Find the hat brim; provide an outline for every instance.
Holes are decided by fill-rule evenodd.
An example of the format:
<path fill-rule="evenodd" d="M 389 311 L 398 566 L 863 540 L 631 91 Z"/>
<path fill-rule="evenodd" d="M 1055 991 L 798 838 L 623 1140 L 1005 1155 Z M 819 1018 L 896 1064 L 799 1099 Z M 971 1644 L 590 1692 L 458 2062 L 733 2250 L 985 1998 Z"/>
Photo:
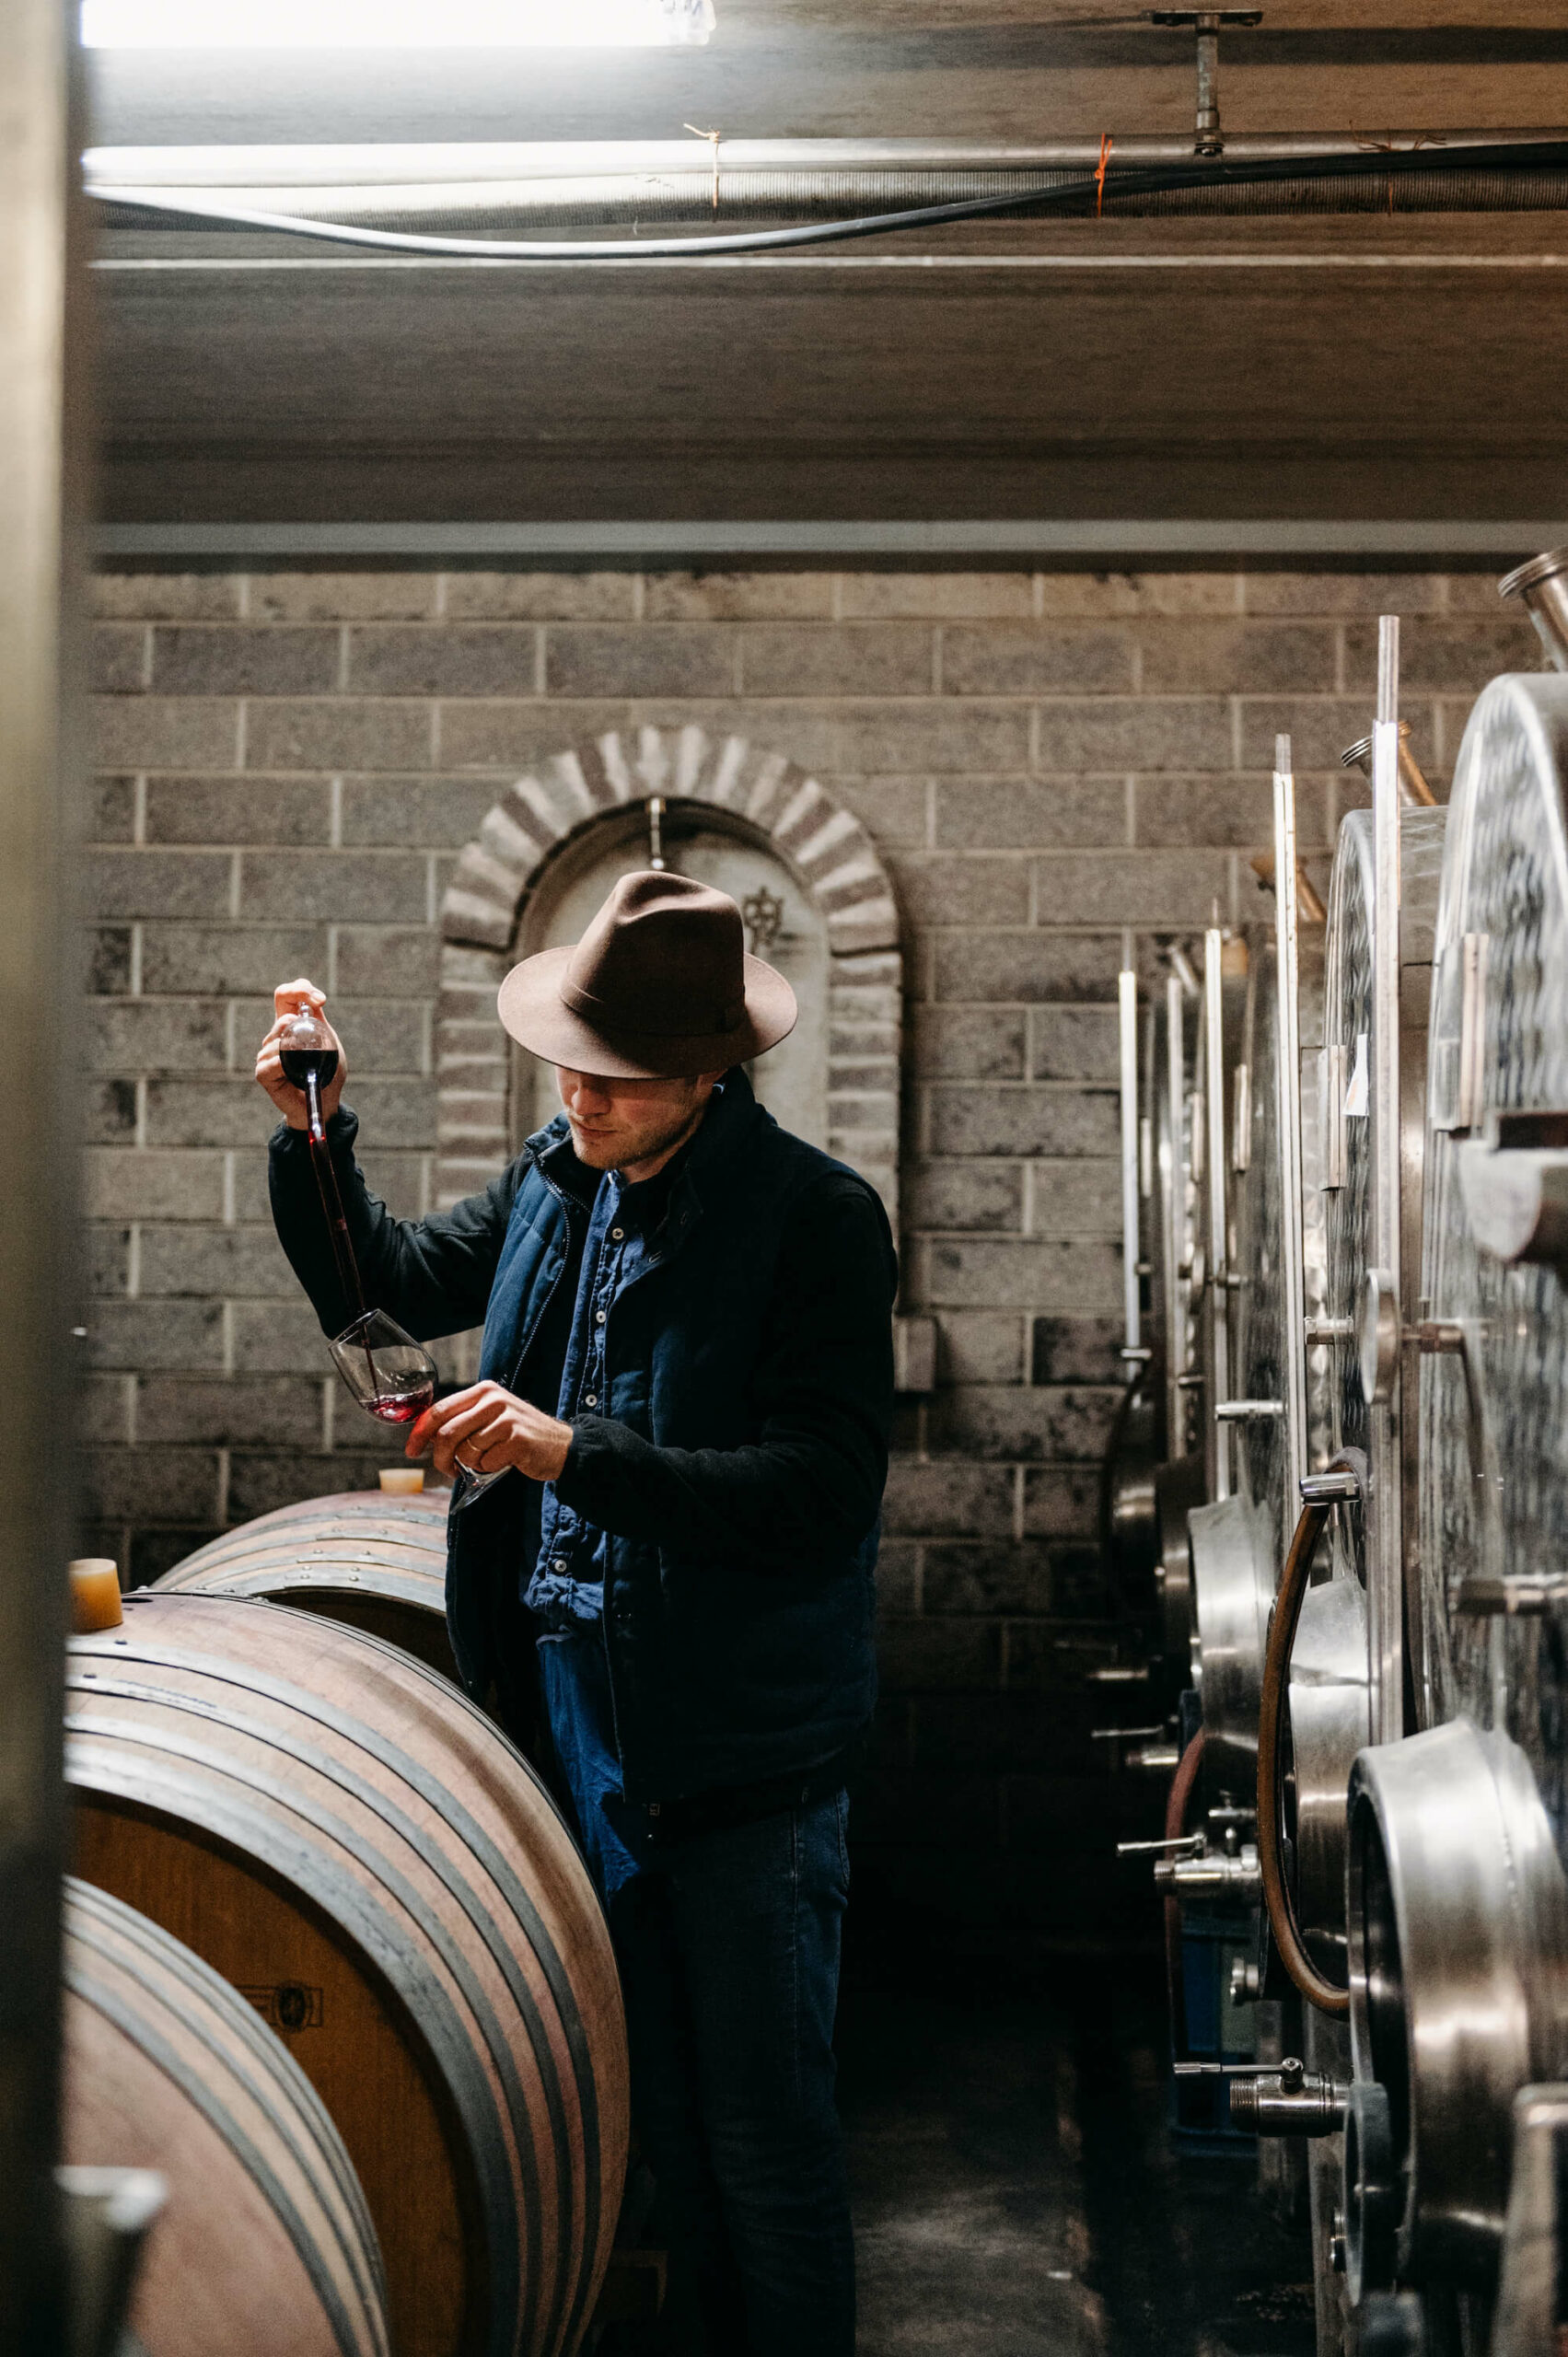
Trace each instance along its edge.
<path fill-rule="evenodd" d="M 595 1028 L 566 1005 L 560 993 L 575 949 L 568 946 L 540 951 L 512 969 L 500 986 L 497 1004 L 501 1022 L 511 1038 L 546 1062 L 598 1077 L 635 1079 L 682 1078 L 726 1069 L 760 1055 L 780 1042 L 795 1027 L 798 1009 L 793 987 L 776 970 L 749 954 L 744 957 L 744 1016 L 727 1031 L 674 1035 Z"/>

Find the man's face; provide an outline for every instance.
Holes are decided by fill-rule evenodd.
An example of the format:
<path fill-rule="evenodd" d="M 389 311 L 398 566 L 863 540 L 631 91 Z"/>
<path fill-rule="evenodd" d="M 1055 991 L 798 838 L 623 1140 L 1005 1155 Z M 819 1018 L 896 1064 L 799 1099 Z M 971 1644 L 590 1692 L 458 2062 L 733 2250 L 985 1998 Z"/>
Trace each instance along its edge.
<path fill-rule="evenodd" d="M 693 1126 L 719 1074 L 677 1079 L 634 1080 L 599 1077 L 557 1067 L 557 1084 L 577 1157 L 587 1167 L 635 1172 L 644 1164 L 656 1165 L 679 1144 Z"/>

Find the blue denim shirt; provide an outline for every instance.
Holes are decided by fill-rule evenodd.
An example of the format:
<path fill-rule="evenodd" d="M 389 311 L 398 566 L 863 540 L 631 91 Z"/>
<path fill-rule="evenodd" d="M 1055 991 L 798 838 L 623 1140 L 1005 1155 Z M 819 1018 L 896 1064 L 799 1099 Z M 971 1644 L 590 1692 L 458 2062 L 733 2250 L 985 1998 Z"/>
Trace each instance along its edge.
<path fill-rule="evenodd" d="M 608 1565 L 607 1535 L 559 1497 L 553 1483 L 542 1490 L 540 1551 L 524 1600 L 541 1624 L 539 1643 L 543 1700 L 560 1771 L 572 1799 L 587 1862 L 606 1901 L 640 1871 L 637 1854 L 646 1840 L 639 1812 L 625 1803 L 603 1630 L 604 1587 Z M 610 1305 L 642 1268 L 668 1205 L 680 1155 L 652 1178 L 637 1186 L 610 1171 L 598 1183 L 587 1237 L 556 1411 L 562 1422 L 602 1412 L 606 1393 L 604 1341 Z"/>

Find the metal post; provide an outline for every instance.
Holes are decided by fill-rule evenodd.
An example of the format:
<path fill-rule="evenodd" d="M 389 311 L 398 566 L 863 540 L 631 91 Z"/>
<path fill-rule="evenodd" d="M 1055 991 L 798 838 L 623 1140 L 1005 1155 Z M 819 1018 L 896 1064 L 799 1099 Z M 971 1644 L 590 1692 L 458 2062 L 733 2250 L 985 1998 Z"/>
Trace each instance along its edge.
<path fill-rule="evenodd" d="M 1293 1514 L 1307 1468 L 1303 1188 L 1298 975 L 1298 907 L 1295 793 L 1290 737 L 1277 736 L 1273 784 L 1276 939 L 1278 1127 L 1281 1162 L 1281 1247 L 1287 1492 Z"/>
<path fill-rule="evenodd" d="M 1199 14 L 1196 39 L 1196 64 L 1197 94 L 1194 145 L 1199 155 L 1217 155 L 1223 152 L 1218 98 L 1219 61 L 1218 20 L 1215 15 Z"/>
<path fill-rule="evenodd" d="M 1204 935 L 1204 1093 L 1208 1202 L 1208 1235 L 1209 1380 L 1206 1400 L 1207 1457 L 1211 1497 L 1217 1502 L 1231 1495 L 1231 1437 L 1229 1428 L 1217 1415 L 1217 1403 L 1229 1399 L 1228 1334 L 1229 1296 L 1225 1184 L 1226 1157 L 1223 1021 L 1223 935 L 1217 925 Z"/>
<path fill-rule="evenodd" d="M 82 450 L 76 311 L 85 282 L 74 247 L 81 141 L 75 106 L 75 8 L 65 0 L 7 0 L 0 8 L 0 1000 L 6 1017 L 7 1107 L 0 1135 L 0 1363 L 6 1369 L 9 1470 L 0 1489 L 0 2351 L 50 2357 L 64 2347 L 58 2232 L 52 2177 L 58 2144 L 60 1889 L 65 1829 L 60 1735 L 67 1562 L 72 1550 L 68 1256 L 74 1248 L 75 1155 L 71 1129 L 66 833 L 76 807 L 76 745 L 64 679 L 75 670 L 66 593 L 82 508 L 75 456 Z"/>
<path fill-rule="evenodd" d="M 1187 1162 L 1182 1148 L 1187 1109 L 1184 1056 L 1184 990 L 1180 978 L 1174 972 L 1167 978 L 1167 1169 L 1163 1175 L 1163 1205 L 1166 1222 L 1163 1297 L 1166 1336 L 1167 1448 L 1173 1457 L 1184 1456 L 1187 1427 L 1186 1389 L 1179 1379 L 1188 1369 L 1188 1283 L 1182 1272 L 1187 1263 L 1188 1238 L 1186 1229 Z"/>
<path fill-rule="evenodd" d="M 1123 1237 L 1124 1361 L 1134 1370 L 1142 1353 L 1139 1262 L 1140 1220 L 1139 1178 L 1137 984 L 1135 970 L 1123 970 L 1119 976 L 1121 1185 Z"/>
<path fill-rule="evenodd" d="M 1371 1259 L 1366 1295 L 1368 1317 L 1398 1319 L 1401 1297 L 1400 995 L 1400 833 L 1399 702 L 1399 618 L 1380 618 L 1376 721 L 1374 732 L 1373 799 L 1375 850 L 1371 1128 Z M 1367 1514 L 1368 1616 L 1372 1684 L 1372 1733 L 1375 1743 L 1397 1741 L 1403 1733 L 1403 1633 L 1400 1352 L 1397 1346 L 1384 1354 L 1384 1377 L 1373 1387 L 1370 1417 L 1370 1478 Z"/>

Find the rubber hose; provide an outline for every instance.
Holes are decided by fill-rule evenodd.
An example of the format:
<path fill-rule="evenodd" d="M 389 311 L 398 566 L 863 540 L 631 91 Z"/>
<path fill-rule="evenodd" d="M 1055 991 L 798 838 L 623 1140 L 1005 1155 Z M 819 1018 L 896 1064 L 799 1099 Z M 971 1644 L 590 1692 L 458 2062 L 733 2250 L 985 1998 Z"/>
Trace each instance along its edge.
<path fill-rule="evenodd" d="M 1201 1728 L 1183 1750 L 1167 1794 L 1164 1831 L 1167 1840 L 1178 1840 L 1185 1834 L 1187 1811 L 1202 1764 L 1205 1738 Z M 1167 1971 L 1173 2032 L 1177 2036 L 1184 2017 L 1184 1980 L 1181 1951 L 1181 1918 L 1179 1899 L 1167 1894 L 1164 1902 Z"/>
<path fill-rule="evenodd" d="M 1275 1946 L 1290 1980 L 1304 1997 L 1321 2012 L 1340 2017 L 1348 2014 L 1351 1996 L 1319 1973 L 1306 1952 L 1283 1871 L 1280 1798 L 1280 1741 L 1291 1655 L 1314 1554 L 1332 1506 L 1322 1503 L 1304 1503 L 1286 1557 L 1271 1625 L 1261 1688 L 1258 1736 L 1257 1841 L 1263 1892 Z"/>

